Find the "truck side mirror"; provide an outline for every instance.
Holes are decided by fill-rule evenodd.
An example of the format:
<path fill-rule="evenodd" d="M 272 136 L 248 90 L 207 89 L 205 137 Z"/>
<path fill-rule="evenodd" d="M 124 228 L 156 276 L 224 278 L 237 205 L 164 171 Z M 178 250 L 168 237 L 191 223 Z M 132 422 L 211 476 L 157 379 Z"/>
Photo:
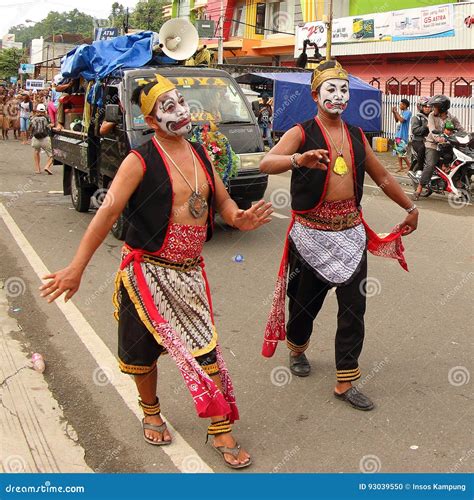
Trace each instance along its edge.
<path fill-rule="evenodd" d="M 113 123 L 117 123 L 120 121 L 119 114 L 119 105 L 115 104 L 107 104 L 105 108 L 105 121 Z"/>

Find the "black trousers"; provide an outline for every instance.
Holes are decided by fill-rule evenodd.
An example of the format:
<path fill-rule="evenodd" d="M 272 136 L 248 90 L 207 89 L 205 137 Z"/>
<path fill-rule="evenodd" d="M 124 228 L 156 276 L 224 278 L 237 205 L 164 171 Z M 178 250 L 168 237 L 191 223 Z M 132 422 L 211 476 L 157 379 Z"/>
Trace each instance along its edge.
<path fill-rule="evenodd" d="M 417 155 L 417 159 L 418 169 L 421 170 L 424 168 L 425 156 L 425 149 L 424 141 L 422 140 L 413 140 L 411 144 L 413 149 L 416 153 Z"/>
<path fill-rule="evenodd" d="M 336 292 L 338 303 L 337 330 L 335 340 L 336 379 L 341 382 L 357 380 L 361 375 L 358 363 L 358 359 L 363 346 L 364 334 L 364 316 L 366 308 L 365 280 L 367 276 L 367 257 L 365 252 L 359 268 L 348 284 L 337 287 Z M 313 328 L 313 323 L 323 304 L 325 297 L 332 286 L 318 278 L 313 270 L 304 262 L 300 258 L 290 242 L 289 265 L 289 278 L 287 292 L 289 299 L 289 319 L 287 325 L 287 344 L 290 350 L 300 353 L 304 351 L 309 344 Z"/>

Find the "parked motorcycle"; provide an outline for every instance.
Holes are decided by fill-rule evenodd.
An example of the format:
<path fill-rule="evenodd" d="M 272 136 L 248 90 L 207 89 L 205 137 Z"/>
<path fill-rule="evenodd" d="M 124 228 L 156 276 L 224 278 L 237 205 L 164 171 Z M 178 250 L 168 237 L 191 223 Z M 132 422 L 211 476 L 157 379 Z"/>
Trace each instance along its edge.
<path fill-rule="evenodd" d="M 438 150 L 440 153 L 440 159 L 431 178 L 429 185 L 425 186 L 420 195 L 422 197 L 427 197 L 434 193 L 442 194 L 449 193 L 457 202 L 465 204 L 470 203 L 472 199 L 471 186 L 471 178 L 474 173 L 474 143 L 473 136 L 467 133 L 458 131 L 451 135 L 445 135 L 435 130 L 434 134 L 443 136 L 446 141 L 438 144 Z M 423 167 L 417 163 L 416 152 L 412 149 L 412 164 L 408 175 L 415 189 L 419 184 Z"/>

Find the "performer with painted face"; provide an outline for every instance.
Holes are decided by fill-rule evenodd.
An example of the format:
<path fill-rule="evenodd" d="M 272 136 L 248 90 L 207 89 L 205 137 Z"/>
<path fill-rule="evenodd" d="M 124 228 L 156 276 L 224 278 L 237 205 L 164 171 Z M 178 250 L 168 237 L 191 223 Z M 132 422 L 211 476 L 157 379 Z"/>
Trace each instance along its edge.
<path fill-rule="evenodd" d="M 239 210 L 216 173 L 203 147 L 185 139 L 191 128 L 190 108 L 172 82 L 158 74 L 152 80 L 141 82 L 131 99 L 140 106 L 147 123 L 155 132 L 151 140 L 131 152 L 122 163 L 102 205 L 89 226 L 73 260 L 67 268 L 45 277 L 48 281 L 42 288 L 42 295 L 54 300 L 64 292 L 66 301 L 77 291 L 85 267 L 127 204 L 129 227 L 122 253 L 122 260 L 116 281 L 115 303 L 119 337 L 119 364 L 122 372 L 134 375 L 139 394 L 139 404 L 143 410 L 143 437 L 149 443 L 155 445 L 170 445 L 172 438 L 160 415 L 160 404 L 157 395 L 157 359 L 166 351 L 175 362 L 193 399 L 198 416 L 212 419 L 207 432 L 213 439 L 212 445 L 230 468 L 247 467 L 251 462 L 249 454 L 238 445 L 232 435 L 231 424 L 239 418 L 232 385 L 218 342 L 209 289 L 201 253 L 204 242 L 212 237 L 215 212 L 219 212 L 227 223 L 241 230 L 253 230 L 270 221 L 271 205 L 262 200 L 246 211 Z"/>
<path fill-rule="evenodd" d="M 335 286 L 339 308 L 335 342 L 336 376 L 335 396 L 360 410 L 372 410 L 374 403 L 351 384 L 361 376 L 358 360 L 364 340 L 364 317 L 366 305 L 367 249 L 375 254 L 397 259 L 406 270 L 401 236 L 411 233 L 417 228 L 418 211 L 399 185 L 380 163 L 372 151 L 361 129 L 345 123 L 341 117 L 349 102 L 349 76 L 337 61 L 325 61 L 313 71 L 312 95 L 318 106 L 318 117 L 292 127 L 265 157 L 259 166 L 264 173 L 276 174 L 291 170 L 291 190 L 292 220 L 289 227 L 272 306 L 265 333 L 262 355 L 269 357 L 274 354 L 278 341 L 286 340 L 290 351 L 289 362 L 291 372 L 299 377 L 309 376 L 311 368 L 305 352 L 309 345 L 315 319 L 329 290 Z M 363 218 L 360 206 L 366 171 L 386 195 L 407 211 L 408 215 L 398 227 L 385 238 L 381 238 L 368 227 Z M 289 298 L 289 319 L 285 329 L 285 291 Z"/>

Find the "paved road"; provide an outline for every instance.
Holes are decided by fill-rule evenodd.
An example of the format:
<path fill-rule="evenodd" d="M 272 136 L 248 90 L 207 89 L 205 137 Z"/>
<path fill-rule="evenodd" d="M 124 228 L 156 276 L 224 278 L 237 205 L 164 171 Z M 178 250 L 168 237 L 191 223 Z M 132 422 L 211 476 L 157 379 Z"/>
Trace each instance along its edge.
<path fill-rule="evenodd" d="M 366 319 L 366 343 L 361 358 L 363 390 L 374 399 L 378 407 L 371 413 L 358 412 L 333 399 L 336 298 L 330 295 L 316 324 L 309 354 L 314 370 L 306 380 L 289 376 L 286 349 L 281 344 L 272 360 L 260 356 L 263 333 L 290 213 L 287 203 L 289 176 L 272 177 L 266 197 L 275 201 L 277 215 L 268 226 L 254 233 L 241 233 L 218 226 L 214 239 L 207 245 L 204 254 L 214 300 L 216 320 L 222 344 L 235 384 L 242 417 L 235 430 L 241 442 L 253 453 L 255 465 L 251 472 L 353 472 L 376 470 L 384 472 L 466 472 L 472 469 L 473 447 L 468 432 L 472 419 L 472 344 L 473 239 L 472 206 L 456 209 L 442 199 L 422 200 L 419 231 L 404 240 L 410 273 L 405 273 L 396 263 L 369 256 L 369 275 L 372 286 Z M 93 213 L 75 213 L 68 197 L 62 197 L 60 169 L 53 177 L 33 175 L 31 148 L 12 141 L 0 144 L 0 199 L 4 208 L 0 222 L 0 279 L 19 278 L 25 283 L 24 294 L 10 298 L 12 314 L 22 327 L 25 349 L 44 353 L 48 367 L 44 376 L 68 423 L 76 430 L 88 467 L 100 472 L 168 472 L 202 470 L 226 471 L 210 448 L 204 444 L 207 423 L 195 417 L 190 399 L 171 360 L 160 360 L 159 393 L 165 415 L 179 435 L 177 443 L 164 450 L 149 446 L 142 440 L 131 379 L 118 373 L 112 358 L 116 352 L 116 327 L 111 300 L 114 274 L 119 262 L 120 242 L 109 236 L 93 259 L 70 309 L 44 303 L 37 296 L 42 263 L 52 271 L 67 265 Z M 368 178 L 364 202 L 366 220 L 377 231 L 386 232 L 403 219 L 403 212 L 371 186 Z M 244 256 L 242 264 L 232 261 L 236 253 Z M 14 238 L 10 232 L 17 226 Z"/>

